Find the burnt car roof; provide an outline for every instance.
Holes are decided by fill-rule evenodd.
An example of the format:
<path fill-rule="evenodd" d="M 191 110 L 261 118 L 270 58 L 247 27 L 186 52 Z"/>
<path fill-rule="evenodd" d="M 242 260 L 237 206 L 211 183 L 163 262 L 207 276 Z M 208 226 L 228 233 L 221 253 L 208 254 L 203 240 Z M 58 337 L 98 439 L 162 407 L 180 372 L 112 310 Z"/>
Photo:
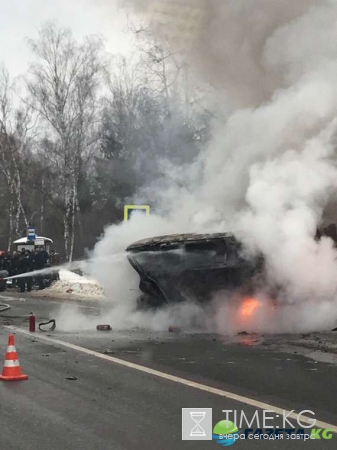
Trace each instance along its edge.
<path fill-rule="evenodd" d="M 197 242 L 219 240 L 230 240 L 236 243 L 235 237 L 231 234 L 227 233 L 223 233 L 201 234 L 187 233 L 189 234 L 175 234 L 160 236 L 153 237 L 141 240 L 134 243 L 127 247 L 127 251 L 135 251 L 147 248 L 152 247 L 168 244 L 178 244 L 186 242 Z"/>

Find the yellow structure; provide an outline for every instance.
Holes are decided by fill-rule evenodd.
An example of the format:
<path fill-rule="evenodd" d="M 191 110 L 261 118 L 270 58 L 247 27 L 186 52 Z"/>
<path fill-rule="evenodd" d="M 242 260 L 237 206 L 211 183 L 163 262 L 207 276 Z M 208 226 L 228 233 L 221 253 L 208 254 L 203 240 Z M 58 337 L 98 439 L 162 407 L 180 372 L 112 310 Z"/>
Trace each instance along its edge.
<path fill-rule="evenodd" d="M 129 221 L 132 213 L 134 211 L 140 211 L 144 213 L 146 214 L 144 215 L 150 215 L 150 206 L 148 205 L 125 205 L 124 208 L 124 221 Z"/>

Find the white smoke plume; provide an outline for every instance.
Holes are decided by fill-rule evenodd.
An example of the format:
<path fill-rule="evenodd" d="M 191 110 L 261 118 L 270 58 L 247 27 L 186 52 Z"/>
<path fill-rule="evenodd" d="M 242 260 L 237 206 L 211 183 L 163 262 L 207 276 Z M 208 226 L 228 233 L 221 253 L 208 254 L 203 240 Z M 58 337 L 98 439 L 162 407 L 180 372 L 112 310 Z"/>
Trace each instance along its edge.
<path fill-rule="evenodd" d="M 265 320 L 255 326 L 261 331 L 289 331 L 328 328 L 337 321 L 337 253 L 330 238 L 315 241 L 316 228 L 323 222 L 325 209 L 334 204 L 337 188 L 336 149 L 337 111 L 337 49 L 336 43 L 337 4 L 335 0 L 211 0 L 161 0 L 133 0 L 129 1 L 148 23 L 157 38 L 177 49 L 202 81 L 213 86 L 218 112 L 222 110 L 221 120 L 214 120 L 211 142 L 190 170 L 161 192 L 153 188 L 153 199 L 165 204 L 166 218 L 153 217 L 146 222 L 135 220 L 128 224 L 110 228 L 95 249 L 94 257 L 122 250 L 138 238 L 174 232 L 233 231 L 253 252 L 262 252 L 266 259 L 269 284 L 280 287 L 284 309 L 275 313 L 274 327 Z M 125 261 L 125 267 L 97 267 L 94 274 L 109 288 L 115 302 L 128 302 L 120 290 L 138 284 L 132 269 Z M 221 323 L 222 310 L 228 308 L 224 298 L 217 317 Z"/>

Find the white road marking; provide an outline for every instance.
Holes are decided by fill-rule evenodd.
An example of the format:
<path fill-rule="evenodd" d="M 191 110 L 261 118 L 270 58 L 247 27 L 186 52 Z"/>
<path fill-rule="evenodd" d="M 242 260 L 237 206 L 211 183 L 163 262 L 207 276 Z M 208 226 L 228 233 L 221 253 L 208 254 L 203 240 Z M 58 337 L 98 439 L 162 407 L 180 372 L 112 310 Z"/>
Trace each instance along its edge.
<path fill-rule="evenodd" d="M 297 420 L 298 414 L 294 412 L 246 397 L 227 391 L 215 388 L 210 386 L 195 382 L 153 369 L 134 363 L 110 356 L 73 344 L 60 340 L 30 332 L 26 330 L 12 326 L 5 326 L 5 328 L 12 332 L 16 332 L 43 341 L 69 348 L 101 359 L 151 375 L 202 391 L 222 397 L 224 397 L 251 406 L 264 410 L 271 410 L 280 415 L 286 414 L 288 419 L 289 418 Z M 337 426 L 320 420 L 316 420 L 315 428 L 329 429 L 337 434 Z M 301 416 L 301 421 L 311 425 L 313 417 Z"/>

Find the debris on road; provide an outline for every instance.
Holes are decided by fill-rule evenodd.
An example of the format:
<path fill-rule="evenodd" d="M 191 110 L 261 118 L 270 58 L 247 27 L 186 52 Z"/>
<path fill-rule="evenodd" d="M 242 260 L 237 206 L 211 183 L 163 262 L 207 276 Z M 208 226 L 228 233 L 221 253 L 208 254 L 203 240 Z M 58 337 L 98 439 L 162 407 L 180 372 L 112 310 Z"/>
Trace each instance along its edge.
<path fill-rule="evenodd" d="M 111 331 L 112 329 L 113 328 L 109 325 L 105 324 L 106 325 L 97 325 L 96 329 L 99 331 Z"/>
<path fill-rule="evenodd" d="M 66 380 L 72 381 L 76 381 L 78 378 L 74 376 L 69 376 L 71 377 L 65 377 Z"/>
<path fill-rule="evenodd" d="M 168 331 L 171 333 L 175 333 L 177 334 L 181 332 L 181 328 L 177 326 L 169 326 Z"/>
<path fill-rule="evenodd" d="M 111 354 L 115 354 L 115 351 L 108 349 L 104 351 L 104 354 L 108 355 Z"/>

